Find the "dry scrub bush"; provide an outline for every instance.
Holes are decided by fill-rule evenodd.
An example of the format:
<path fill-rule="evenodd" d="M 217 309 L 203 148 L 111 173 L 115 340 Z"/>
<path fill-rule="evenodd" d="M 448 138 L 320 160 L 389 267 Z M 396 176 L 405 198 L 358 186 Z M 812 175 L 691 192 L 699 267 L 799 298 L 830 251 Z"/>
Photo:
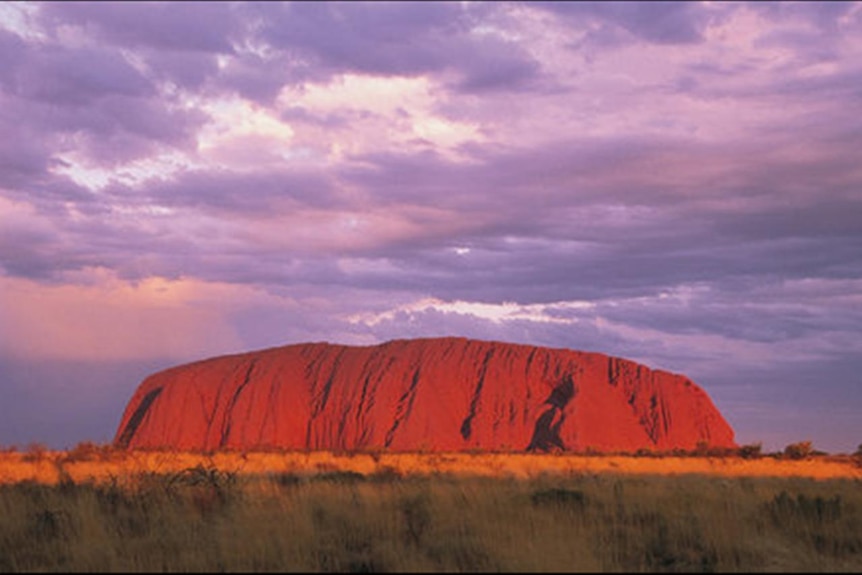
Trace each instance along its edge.
<path fill-rule="evenodd" d="M 737 454 L 738 456 L 744 459 L 759 459 L 762 455 L 762 443 L 758 442 L 758 443 L 749 444 L 738 447 Z"/>
<path fill-rule="evenodd" d="M 28 445 L 24 454 L 22 460 L 26 462 L 41 462 L 47 457 L 48 449 L 45 444 L 36 442 L 28 444 Z"/>
<path fill-rule="evenodd" d="M 111 444 L 106 444 L 100 445 L 90 441 L 78 442 L 76 446 L 66 452 L 63 457 L 63 461 L 69 463 L 91 461 L 109 461 L 118 455 L 119 451 Z"/>
<path fill-rule="evenodd" d="M 826 571 L 862 569 L 862 493 L 853 481 L 680 476 L 548 475 L 529 480 L 443 476 L 366 476 L 353 472 L 303 476 L 287 474 L 238 477 L 204 465 L 169 474 L 151 473 L 101 484 L 86 483 L 52 487 L 30 483 L 0 486 L 0 571 L 90 570 L 99 571 L 468 571 Z"/>
<path fill-rule="evenodd" d="M 797 460 L 805 459 L 814 454 L 811 441 L 807 440 L 787 445 L 784 450 L 784 455 L 790 459 Z"/>

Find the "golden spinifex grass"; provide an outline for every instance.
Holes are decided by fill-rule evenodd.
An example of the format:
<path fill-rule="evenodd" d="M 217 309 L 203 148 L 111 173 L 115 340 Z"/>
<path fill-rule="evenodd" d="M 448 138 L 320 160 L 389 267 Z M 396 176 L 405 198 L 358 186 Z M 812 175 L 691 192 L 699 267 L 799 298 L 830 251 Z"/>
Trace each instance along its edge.
<path fill-rule="evenodd" d="M 669 475 L 676 474 L 703 474 L 728 477 L 759 476 L 862 479 L 862 455 L 812 455 L 799 459 L 787 458 L 782 455 L 747 457 L 732 454 L 719 456 L 653 454 L 648 456 L 614 455 L 507 453 L 480 452 L 476 453 L 329 452 L 321 451 L 296 452 L 280 451 L 194 453 L 165 450 L 131 451 L 87 444 L 68 451 L 53 451 L 38 449 L 0 451 L 0 484 L 28 480 L 54 484 L 63 480 L 77 482 L 104 481 L 147 472 L 172 473 L 201 465 L 229 473 L 250 474 L 277 472 L 305 474 L 323 471 L 340 471 L 370 474 L 392 469 L 402 474 L 452 473 L 495 477 L 510 476 L 527 479 L 546 473 L 604 473 Z"/>
<path fill-rule="evenodd" d="M 346 470 L 314 473 L 237 474 L 202 465 L 168 473 L 142 472 L 121 480 L 78 484 L 67 477 L 55 486 L 29 481 L 0 485 L 0 571 L 73 570 L 116 571 L 155 570 L 308 571 L 862 571 L 862 487 L 856 479 L 722 477 L 694 475 L 547 474 L 529 478 L 442 474 L 403 475 L 390 467 L 367 474 Z"/>

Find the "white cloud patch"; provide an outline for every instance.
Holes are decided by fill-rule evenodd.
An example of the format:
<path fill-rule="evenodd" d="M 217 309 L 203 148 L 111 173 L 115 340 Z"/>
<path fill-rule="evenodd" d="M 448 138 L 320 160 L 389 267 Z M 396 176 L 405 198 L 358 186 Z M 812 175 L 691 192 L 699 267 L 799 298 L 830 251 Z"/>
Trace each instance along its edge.
<path fill-rule="evenodd" d="M 116 183 L 132 187 L 142 185 L 154 179 L 167 180 L 184 170 L 194 167 L 195 163 L 184 152 L 168 151 L 142 158 L 110 168 L 106 168 L 94 165 L 73 150 L 56 155 L 51 172 L 57 175 L 66 176 L 76 183 L 95 192 L 102 190 L 107 184 Z"/>
<path fill-rule="evenodd" d="M 348 321 L 355 324 L 360 323 L 371 326 L 394 319 L 399 315 L 432 311 L 470 316 L 498 324 L 514 321 L 525 321 L 571 325 L 580 321 L 575 317 L 560 317 L 557 313 L 591 309 L 594 304 L 580 301 L 566 302 L 558 302 L 547 304 L 519 304 L 512 302 L 503 302 L 499 304 L 461 301 L 445 302 L 436 298 L 424 298 L 412 303 L 398 306 L 380 313 L 365 313 L 353 314 L 347 317 Z"/>
<path fill-rule="evenodd" d="M 326 138 L 327 142 L 315 142 L 316 146 L 328 146 L 335 161 L 345 156 L 384 150 L 422 149 L 429 146 L 456 162 L 461 158 L 456 147 L 469 142 L 480 142 L 484 140 L 477 123 L 451 120 L 435 110 L 444 103 L 448 95 L 427 76 L 405 78 L 374 76 L 355 74 L 342 74 L 323 84 L 307 84 L 299 88 L 286 87 L 277 99 L 282 108 L 298 107 L 317 115 L 337 114 L 347 119 L 343 125 L 329 133 L 319 133 L 318 137 Z"/>
<path fill-rule="evenodd" d="M 32 3 L 20 2 L 5 2 L 0 4 L 0 28 L 7 30 L 16 34 L 25 39 L 34 40 L 42 40 L 46 39 L 44 34 L 35 24 L 33 20 L 35 15 L 38 11 L 38 7 Z"/>
<path fill-rule="evenodd" d="M 198 103 L 198 107 L 208 113 L 210 120 L 198 133 L 198 151 L 204 160 L 209 163 L 234 169 L 250 170 L 259 169 L 269 164 L 277 164 L 287 162 L 301 154 L 293 143 L 295 132 L 290 124 L 279 119 L 276 112 L 239 97 L 210 100 L 206 99 Z"/>

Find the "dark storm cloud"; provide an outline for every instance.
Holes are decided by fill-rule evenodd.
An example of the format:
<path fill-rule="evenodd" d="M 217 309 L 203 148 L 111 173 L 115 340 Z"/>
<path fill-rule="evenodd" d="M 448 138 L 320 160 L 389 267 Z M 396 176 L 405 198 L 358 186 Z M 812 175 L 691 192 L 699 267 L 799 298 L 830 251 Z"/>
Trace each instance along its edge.
<path fill-rule="evenodd" d="M 452 86 L 464 92 L 529 89 L 539 76 L 540 66 L 520 45 L 496 36 L 476 34 L 470 31 L 484 16 L 505 10 L 505 6 L 477 5 L 462 6 L 456 3 L 300 3 L 227 4 L 215 3 L 197 5 L 181 3 L 147 4 L 123 3 L 106 5 L 86 4 L 71 6 L 49 3 L 40 9 L 41 21 L 50 28 L 73 24 L 116 47 L 135 48 L 154 78 L 168 79 L 186 88 L 206 87 L 216 91 L 230 90 L 259 102 L 271 102 L 282 86 L 315 79 L 319 81 L 339 73 L 366 73 L 382 75 L 413 75 L 453 71 L 459 76 Z M 215 54 L 226 57 L 221 68 L 215 66 Z"/>
<path fill-rule="evenodd" d="M 526 149 L 499 149 L 476 147 L 471 155 L 477 162 L 470 164 L 454 164 L 434 152 L 365 154 L 352 158 L 357 163 L 340 168 L 340 176 L 380 195 L 381 200 L 424 202 L 459 209 L 487 210 L 491 213 L 521 213 L 523 203 L 537 210 L 551 209 L 561 204 L 613 203 L 627 200 L 651 203 L 662 201 L 660 195 L 643 193 L 648 182 L 638 181 L 638 164 L 648 164 L 668 149 L 682 147 L 682 143 L 634 136 L 626 138 L 566 138 Z M 632 185 L 608 185 L 602 176 L 623 175 L 631 181 Z M 667 189 L 655 189 L 656 194 L 666 193 Z M 488 194 L 493 194 L 494 202 L 488 202 Z"/>
<path fill-rule="evenodd" d="M 332 181 L 324 172 L 307 170 L 299 171 L 278 170 L 248 173 L 231 171 L 227 169 L 183 171 L 171 179 L 152 182 L 143 191 L 124 186 L 114 186 L 105 191 L 119 201 L 127 201 L 135 205 L 153 205 L 191 209 L 204 214 L 211 213 L 228 219 L 270 215 L 283 211 L 305 206 L 324 208 L 342 205 Z"/>
<path fill-rule="evenodd" d="M 83 153 L 95 163 L 109 165 L 150 154 L 160 145 L 176 146 L 188 144 L 191 130 L 200 126 L 203 115 L 195 110 L 181 110 L 168 101 L 160 100 L 155 85 L 116 51 L 89 47 L 73 48 L 38 42 L 25 43 L 2 32 L 0 39 L 5 66 L 0 76 L 3 104 L 0 120 L 4 125 L 4 149 L 0 150 L 0 163 L 14 168 L 3 173 L 4 180 L 21 171 L 33 174 L 37 181 L 46 177 L 50 167 L 56 164 L 53 155 L 73 149 Z M 17 181 L 14 186 L 20 187 L 23 182 Z"/>
<path fill-rule="evenodd" d="M 377 158 L 372 180 L 359 178 L 348 169 L 340 175 L 370 191 L 371 205 L 384 206 L 404 201 L 448 208 L 472 221 L 457 234 L 415 236 L 358 252 L 370 258 L 385 258 L 394 265 L 385 271 L 342 273 L 333 268 L 321 274 L 308 275 L 309 281 L 353 284 L 369 288 L 423 289 L 439 298 L 478 301 L 544 301 L 644 294 L 686 281 L 727 282 L 740 277 L 798 277 L 813 273 L 831 277 L 851 277 L 858 272 L 859 251 L 852 239 L 858 232 L 858 203 L 820 200 L 815 192 L 798 205 L 762 211 L 743 204 L 725 213 L 697 206 L 704 196 L 722 197 L 723 189 L 704 189 L 690 198 L 675 195 L 675 203 L 639 189 L 608 189 L 600 183 L 607 173 L 631 170 L 645 148 L 636 153 L 595 151 L 583 161 L 564 151 L 557 160 L 550 151 L 520 158 L 514 153 L 491 158 L 480 168 L 458 166 L 411 156 Z M 334 182 L 317 174 L 238 174 L 226 172 L 187 172 L 172 180 L 151 183 L 144 193 L 118 188 L 110 192 L 117 202 L 139 207 L 151 204 L 220 215 L 239 220 L 268 212 L 276 206 L 350 207 L 339 198 Z M 194 264 L 195 255 L 221 250 L 152 240 L 145 231 L 97 229 L 92 237 L 127 237 L 115 247 L 130 257 L 143 243 L 177 269 L 184 265 L 208 278 L 218 277 L 209 263 Z M 236 258 L 227 260 L 244 270 L 241 281 L 291 281 L 292 275 L 279 273 L 285 254 L 272 258 L 256 258 L 253 265 L 240 265 Z M 455 255 L 451 248 L 466 245 L 473 250 L 466 258 Z M 492 210 L 483 199 L 492 190 L 496 201 Z M 545 189 L 540 201 L 526 189 Z M 799 183 L 798 174 L 790 169 L 787 182 Z M 574 145 L 559 145 L 552 148 L 571 151 Z M 784 184 L 775 179 L 771 186 L 779 191 Z M 249 245 L 245 255 L 262 250 Z M 641 177 L 635 170 L 630 177 L 635 182 Z M 684 157 L 674 163 L 692 163 Z"/>
<path fill-rule="evenodd" d="M 41 109 L 34 116 L 59 130 L 80 134 L 80 148 L 95 165 L 112 166 L 157 153 L 162 146 L 187 148 L 195 143 L 195 131 L 203 124 L 205 115 L 199 111 L 177 109 L 157 100 L 119 97 L 105 97 L 98 107 L 81 109 Z"/>
<path fill-rule="evenodd" d="M 808 25 L 825 33 L 835 32 L 838 27 L 840 19 L 849 14 L 855 4 L 851 2 L 819 1 L 821 2 L 755 2 L 747 4 L 745 8 L 753 10 L 775 21 L 796 22 Z M 860 22 L 857 14 L 856 23 Z"/>
<path fill-rule="evenodd" d="M 404 289 L 421 289 L 443 300 L 545 302 L 579 298 L 628 297 L 659 292 L 664 287 L 689 282 L 711 282 L 734 287 L 753 278 L 858 277 L 862 273 L 859 237 L 862 232 L 862 206 L 855 183 L 855 146 L 848 145 L 815 161 L 784 155 L 777 149 L 746 145 L 724 148 L 679 142 L 602 142 L 590 141 L 563 141 L 533 150 L 483 155 L 483 164 L 448 165 L 441 157 L 426 154 L 364 156 L 362 167 L 344 168 L 339 176 L 379 195 L 381 202 L 421 202 L 449 209 L 470 222 L 461 233 L 380 246 L 368 255 L 388 258 L 400 271 L 360 273 L 352 279 L 362 285 L 383 285 L 387 280 Z M 709 159 L 723 156 L 729 165 L 726 179 L 707 169 L 701 175 L 696 166 L 710 166 Z M 461 245 L 471 248 L 469 255 L 457 256 L 452 249 Z M 681 180 L 677 175 L 680 167 L 692 173 Z"/>
<path fill-rule="evenodd" d="M 300 73 L 305 69 L 302 65 L 294 65 L 284 53 L 265 58 L 251 51 L 248 44 L 259 44 L 254 28 L 254 6 L 228 3 L 168 3 L 155 4 L 119 3 L 106 6 L 88 5 L 73 8 L 62 4 L 49 4 L 41 11 L 43 23 L 50 26 L 75 24 L 92 33 L 108 45 L 120 49 L 133 49 L 145 67 L 147 76 L 157 82 L 170 82 L 183 89 L 220 92 L 231 91 L 259 102 L 270 102 L 285 83 L 298 82 L 308 75 Z M 225 58 L 220 66 L 218 57 Z"/>
<path fill-rule="evenodd" d="M 110 50 L 133 50 L 145 70 L 145 75 L 155 83 L 169 82 L 182 89 L 215 93 L 234 93 L 261 103 L 271 103 L 284 84 L 297 84 L 316 74 L 308 65 L 291 57 L 288 53 L 271 51 L 264 57 L 257 50 L 266 44 L 257 29 L 267 20 L 266 8 L 252 4 L 211 2 L 207 3 L 165 3 L 127 3 L 66 5 L 62 3 L 48 3 L 40 8 L 40 22 L 50 30 L 72 25 L 100 40 Z"/>
<path fill-rule="evenodd" d="M 149 2 L 145 3 L 123 2 L 100 3 L 96 2 L 48 2 L 40 5 L 40 15 L 45 23 L 56 26 L 75 24 L 102 40 L 114 44 L 128 46 L 142 46 L 166 50 L 214 52 L 232 52 L 232 37 L 237 34 L 238 21 L 235 17 L 233 3 L 209 2 L 194 3 L 176 2 Z"/>
<path fill-rule="evenodd" d="M 461 10 L 457 5 L 449 3 L 387 3 L 374 7 L 358 4 L 317 2 L 288 4 L 260 5 L 263 35 L 273 46 L 284 49 L 295 49 L 319 60 L 320 64 L 334 68 L 392 75 L 414 74 L 440 69 L 449 64 L 445 54 L 440 51 L 440 42 L 462 25 Z"/>
<path fill-rule="evenodd" d="M 45 257 L 50 253 L 57 249 L 61 243 L 60 238 L 55 230 L 49 228 L 43 224 L 24 223 L 19 220 L 6 223 L 0 230 L 0 267 L 10 274 L 21 277 L 43 277 L 49 274 L 55 268 L 56 262 L 54 257 Z"/>
<path fill-rule="evenodd" d="M 41 176 L 48 168 L 51 151 L 44 140 L 21 119 L 28 117 L 23 112 L 23 106 L 11 94 L 19 89 L 18 75 L 29 49 L 22 40 L 13 34 L 0 29 L 0 132 L 3 136 L 0 140 L 0 186 L 11 187 L 28 183 L 35 177 Z"/>
<path fill-rule="evenodd" d="M 258 6 L 263 23 L 261 36 L 275 47 L 296 53 L 305 58 L 322 74 L 345 72 L 408 76 L 452 70 L 461 76 L 454 86 L 459 90 L 470 93 L 496 89 L 511 90 L 525 88 L 538 78 L 540 66 L 519 44 L 492 36 L 471 34 L 471 29 L 477 22 L 478 15 L 502 8 L 485 6 L 462 6 L 456 3 L 336 3 L 316 2 Z"/>
<path fill-rule="evenodd" d="M 16 277 L 34 279 L 48 283 L 61 281 L 64 273 L 94 266 L 119 266 L 140 252 L 141 235 L 137 234 L 133 238 L 120 236 L 106 236 L 102 234 L 119 234 L 127 231 L 122 226 L 100 223 L 97 219 L 89 220 L 85 226 L 71 223 L 68 213 L 55 213 L 41 219 L 27 219 L 4 230 L 0 235 L 0 266 L 9 274 Z M 153 245 L 157 250 L 164 240 L 154 237 Z"/>
<path fill-rule="evenodd" d="M 712 13 L 696 3 L 682 2 L 652 2 L 648 4 L 639 2 L 530 2 L 525 5 L 552 12 L 579 26 L 591 22 L 601 22 L 620 27 L 636 37 L 646 41 L 661 44 L 688 44 L 702 41 L 702 31 L 712 17 Z"/>
<path fill-rule="evenodd" d="M 224 66 L 215 77 L 211 78 L 208 88 L 216 92 L 234 93 L 258 103 L 270 105 L 285 85 L 301 85 L 305 82 L 320 78 L 320 74 L 316 67 L 283 52 L 277 52 L 271 56 L 265 57 L 252 53 L 242 53 L 228 59 Z"/>
<path fill-rule="evenodd" d="M 820 282 L 815 295 L 801 296 L 799 286 L 806 280 L 770 279 L 752 276 L 732 282 L 715 282 L 696 284 L 692 288 L 643 301 L 636 299 L 631 300 L 599 303 L 593 312 L 608 319 L 634 326 L 651 329 L 660 325 L 665 333 L 682 334 L 716 334 L 733 340 L 764 343 L 775 343 L 808 338 L 815 334 L 836 333 L 848 337 L 862 329 L 862 313 L 848 308 L 841 298 L 853 293 L 858 286 L 844 281 Z M 831 289 L 836 293 L 834 302 L 818 293 Z M 820 355 L 825 350 L 809 350 Z"/>
<path fill-rule="evenodd" d="M 0 145 L 0 162 L 19 166 L 17 170 L 30 172 L 35 179 L 29 183 L 37 183 L 50 169 L 63 163 L 57 158 L 60 154 L 71 151 L 84 156 L 91 164 L 109 166 L 147 156 L 164 146 L 173 147 L 186 146 L 192 142 L 194 130 L 201 125 L 204 117 L 199 111 L 177 109 L 157 100 L 116 95 L 102 95 L 97 106 L 62 105 L 0 96 L 6 105 L 0 113 L 0 123 L 7 126 L 8 145 Z M 19 122 L 21 117 L 27 117 L 26 123 Z"/>
<path fill-rule="evenodd" d="M 38 177 L 45 172 L 49 164 L 50 151 L 45 147 L 43 142 L 18 129 L 20 125 L 10 122 L 0 111 L 0 128 L 7 136 L 0 139 L 0 187 L 13 188 L 32 183 L 33 177 Z M 3 102 L 2 96 L 0 97 L 0 106 Z"/>
<path fill-rule="evenodd" d="M 195 91 L 204 88 L 207 80 L 217 75 L 219 70 L 217 56 L 211 53 L 201 52 L 181 52 L 150 49 L 141 52 L 149 73 L 156 81 L 171 82 L 188 90 Z"/>
<path fill-rule="evenodd" d="M 356 273 L 349 278 L 352 284 L 382 289 L 386 286 L 421 291 L 448 301 L 456 299 L 491 303 L 505 301 L 524 303 L 583 299 L 624 298 L 655 294 L 667 287 L 692 282 L 714 282 L 720 285 L 753 277 L 803 277 L 815 273 L 846 277 L 859 271 L 849 267 L 859 253 L 856 249 L 826 258 L 833 246 L 774 242 L 763 245 L 738 242 L 730 246 L 714 245 L 707 237 L 678 234 L 671 244 L 628 233 L 623 228 L 619 234 L 629 236 L 626 240 L 602 245 L 560 241 L 537 242 L 514 242 L 503 250 L 490 251 L 482 248 L 483 240 L 463 242 L 473 246 L 467 255 L 456 255 L 452 248 L 432 250 L 414 250 L 409 254 L 390 256 L 389 260 L 398 271 Z M 845 273 L 838 272 L 842 265 L 847 267 Z"/>
<path fill-rule="evenodd" d="M 856 64 L 844 65 L 835 71 L 819 74 L 810 74 L 808 66 L 822 63 L 818 60 L 814 62 L 796 62 L 773 69 L 759 69 L 755 66 L 741 65 L 727 67 L 718 62 L 699 62 L 688 65 L 683 73 L 678 78 L 676 84 L 668 87 L 670 92 L 684 92 L 692 97 L 705 101 L 714 100 L 733 99 L 743 102 L 747 101 L 768 102 L 786 105 L 792 101 L 810 106 L 819 99 L 823 102 L 839 99 L 855 105 L 862 97 L 860 82 L 862 71 Z M 818 110 L 815 121 L 821 131 L 825 128 L 832 130 L 841 129 L 825 122 L 824 114 L 835 113 L 835 110 Z M 747 76 L 750 81 L 740 81 Z M 810 50 L 806 50 L 806 55 L 810 55 Z M 798 127 L 795 123 L 792 128 Z"/>
<path fill-rule="evenodd" d="M 17 62 L 13 73 L 14 79 L 10 92 L 19 97 L 61 106 L 79 106 L 92 105 L 98 100 L 112 96 L 149 97 L 155 92 L 151 84 L 119 54 L 102 50 L 89 48 L 72 49 L 55 47 L 28 49 Z"/>
<path fill-rule="evenodd" d="M 26 50 L 25 42 L 16 35 L 1 28 L 0 29 L 0 86 L 5 91 L 9 90 L 14 86 L 16 73 L 20 61 Z"/>
<path fill-rule="evenodd" d="M 474 42 L 471 48 L 464 50 L 464 59 L 461 64 L 463 78 L 453 86 L 459 91 L 470 94 L 480 94 L 484 92 L 496 90 L 509 91 L 539 89 L 540 64 L 526 55 L 521 48 L 513 43 L 492 39 L 487 39 L 480 42 Z"/>
<path fill-rule="evenodd" d="M 475 214 L 476 226 L 490 225 L 492 234 L 526 234 L 561 239 L 624 241 L 624 237 L 615 236 L 617 226 L 637 235 L 647 227 L 664 237 L 687 233 L 746 232 L 740 239 L 774 237 L 790 233 L 805 235 L 807 230 L 833 234 L 838 230 L 853 234 L 860 232 L 854 216 L 859 207 L 855 177 L 857 135 L 829 143 L 826 135 L 807 130 L 803 138 L 792 139 L 800 130 L 791 124 L 774 135 L 782 141 L 723 146 L 689 140 L 653 138 L 567 139 L 528 149 L 481 153 L 472 164 L 455 164 L 431 153 L 365 155 L 354 158 L 357 162 L 339 169 L 339 178 L 368 190 L 380 204 L 403 202 L 432 205 Z M 671 220 L 677 221 L 672 229 L 665 225 Z"/>

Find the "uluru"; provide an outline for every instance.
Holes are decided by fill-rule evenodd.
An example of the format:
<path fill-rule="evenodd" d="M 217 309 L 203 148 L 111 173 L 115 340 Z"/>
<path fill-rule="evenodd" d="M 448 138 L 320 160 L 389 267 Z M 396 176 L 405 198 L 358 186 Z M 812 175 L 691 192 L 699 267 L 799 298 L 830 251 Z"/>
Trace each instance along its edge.
<path fill-rule="evenodd" d="M 149 376 L 140 384 L 126 408 L 114 440 L 119 447 L 210 451 L 235 449 L 445 451 L 499 451 L 632 452 L 642 449 L 662 451 L 700 447 L 735 447 L 734 432 L 702 388 L 683 375 L 649 368 L 636 362 L 599 353 L 451 337 L 388 341 L 379 345 L 354 346 L 319 343 L 297 344 L 212 358 L 167 369 Z"/>

